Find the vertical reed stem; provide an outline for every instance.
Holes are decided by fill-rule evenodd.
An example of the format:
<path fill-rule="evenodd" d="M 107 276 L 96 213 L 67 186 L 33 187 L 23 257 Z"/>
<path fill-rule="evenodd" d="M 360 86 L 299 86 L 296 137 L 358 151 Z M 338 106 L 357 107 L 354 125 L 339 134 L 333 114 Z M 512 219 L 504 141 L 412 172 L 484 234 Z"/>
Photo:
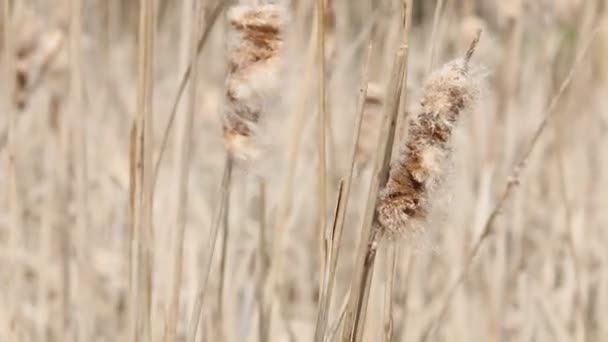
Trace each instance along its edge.
<path fill-rule="evenodd" d="M 228 193 L 231 183 L 233 164 L 233 157 L 228 153 L 225 161 L 220 193 L 220 200 L 213 219 L 208 242 L 205 268 L 203 270 L 199 285 L 197 290 L 195 302 L 189 325 L 188 331 L 187 342 L 195 342 L 204 303 L 207 285 L 212 263 L 219 230 L 220 229 L 224 211 L 228 205 Z"/>
<path fill-rule="evenodd" d="M 184 113 L 184 117 L 181 121 L 182 126 L 180 130 L 182 134 L 179 135 L 178 153 L 177 176 L 178 183 L 176 228 L 174 252 L 174 260 L 172 268 L 173 275 L 171 280 L 173 281 L 170 304 L 169 308 L 167 329 L 165 335 L 165 342 L 172 342 L 176 340 L 176 335 L 181 291 L 183 263 L 183 246 L 186 223 L 187 219 L 188 197 L 188 186 L 190 170 L 192 128 L 198 105 L 197 89 L 198 91 L 197 80 L 199 65 L 197 55 L 197 43 L 198 31 L 200 26 L 202 7 L 202 0 L 193 0 L 188 4 L 192 5 L 190 24 L 189 59 L 191 62 L 191 72 L 188 103 L 188 109 Z"/>
<path fill-rule="evenodd" d="M 138 64 L 137 111 L 134 128 L 135 140 L 134 158 L 132 168 L 134 172 L 133 192 L 133 243 L 134 241 L 132 276 L 134 282 L 131 287 L 132 309 L 132 337 L 134 341 L 151 341 L 151 305 L 153 248 L 152 233 L 152 165 L 153 135 L 153 117 L 152 113 L 153 79 L 154 20 L 155 0 L 140 0 Z"/>

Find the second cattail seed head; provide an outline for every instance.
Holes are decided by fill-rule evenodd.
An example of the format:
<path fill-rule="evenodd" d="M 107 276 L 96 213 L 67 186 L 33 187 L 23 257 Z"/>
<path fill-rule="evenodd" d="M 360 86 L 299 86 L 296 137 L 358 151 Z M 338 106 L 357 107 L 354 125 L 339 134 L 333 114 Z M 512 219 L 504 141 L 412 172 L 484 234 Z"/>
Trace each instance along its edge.
<path fill-rule="evenodd" d="M 271 112 L 276 111 L 281 91 L 281 77 L 283 66 L 283 54 L 284 26 L 287 20 L 287 10 L 285 6 L 273 4 L 261 5 L 240 5 L 232 7 L 228 12 L 227 70 L 226 85 L 226 110 L 223 122 L 224 137 L 229 153 L 241 160 L 249 161 L 255 159 L 259 154 L 259 146 L 256 141 L 256 134 L 265 120 L 272 120 L 267 117 Z"/>

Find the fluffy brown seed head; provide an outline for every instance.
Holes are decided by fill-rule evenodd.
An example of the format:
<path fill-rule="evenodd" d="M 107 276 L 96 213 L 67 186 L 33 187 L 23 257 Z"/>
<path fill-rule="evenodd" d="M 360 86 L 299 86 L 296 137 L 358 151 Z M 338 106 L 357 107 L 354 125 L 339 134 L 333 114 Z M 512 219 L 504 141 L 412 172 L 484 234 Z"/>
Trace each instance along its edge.
<path fill-rule="evenodd" d="M 381 191 L 377 209 L 378 225 L 383 235 L 389 238 L 406 236 L 417 233 L 427 216 L 429 205 L 429 196 L 432 191 L 441 181 L 445 174 L 444 163 L 451 153 L 450 140 L 454 128 L 461 115 L 472 107 L 477 94 L 477 88 L 474 80 L 468 70 L 468 62 L 474 50 L 475 40 L 465 58 L 449 62 L 431 75 L 424 85 L 420 109 L 414 113 L 409 126 L 403 152 L 392 166 L 387 186 Z"/>
<path fill-rule="evenodd" d="M 244 5 L 232 7 L 228 13 L 228 30 L 226 94 L 226 111 L 223 124 L 224 136 L 229 152 L 242 159 L 248 160 L 253 158 L 259 153 L 253 141 L 255 132 L 262 115 L 270 109 L 277 100 L 280 89 L 280 75 L 282 67 L 281 51 L 283 43 L 284 25 L 287 19 L 287 11 L 283 6 L 268 4 L 250 6 Z"/>

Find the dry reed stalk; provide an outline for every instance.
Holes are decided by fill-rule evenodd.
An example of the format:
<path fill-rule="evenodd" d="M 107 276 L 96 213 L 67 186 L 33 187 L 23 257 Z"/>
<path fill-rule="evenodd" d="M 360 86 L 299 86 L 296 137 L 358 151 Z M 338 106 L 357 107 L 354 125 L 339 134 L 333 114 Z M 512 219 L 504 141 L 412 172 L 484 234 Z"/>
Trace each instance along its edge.
<path fill-rule="evenodd" d="M 18 182 L 16 166 L 17 145 L 15 136 L 16 130 L 16 110 L 12 104 L 11 99 L 8 99 L 5 104 L 8 117 L 7 136 L 7 175 L 9 188 L 6 193 L 8 206 L 9 222 L 7 234 L 8 238 L 8 249 L 12 258 L 10 268 L 13 274 L 17 274 L 18 268 L 17 260 L 14 258 L 18 255 L 19 245 L 19 233 L 21 226 L 21 207 L 18 194 Z M 15 74 L 15 67 L 12 55 L 13 44 L 11 34 L 11 30 L 7 29 L 7 25 L 11 22 L 11 6 L 9 0 L 4 0 L 3 4 L 4 40 L 4 51 L 5 71 L 7 76 L 6 93 L 10 96 L 13 85 L 11 77 Z M 5 299 L 8 310 L 8 319 L 6 328 L 6 340 L 11 340 L 15 339 L 13 328 L 16 318 L 18 306 L 18 294 L 19 287 L 18 278 L 12 280 Z"/>
<path fill-rule="evenodd" d="M 172 103 L 171 111 L 167 120 L 167 122 L 163 129 L 163 137 L 157 158 L 154 163 L 153 188 L 155 188 L 157 183 L 160 168 L 168 142 L 170 132 L 173 126 L 179 105 L 187 84 L 191 76 L 192 66 L 193 61 L 189 61 L 186 69 L 182 74 L 176 95 Z M 206 24 L 202 34 L 197 43 L 197 59 L 205 46 L 210 36 L 213 27 L 227 3 L 226 1 L 219 1 L 210 13 L 209 17 L 204 20 Z"/>
<path fill-rule="evenodd" d="M 455 281 L 448 289 L 442 300 L 441 306 L 436 317 L 426 329 L 424 335 L 424 341 L 429 340 L 437 331 L 440 323 L 444 320 L 449 308 L 449 304 L 453 298 L 457 290 L 464 281 L 472 265 L 475 258 L 479 253 L 483 244 L 494 232 L 494 224 L 511 194 L 520 182 L 521 174 L 525 168 L 528 161 L 543 133 L 548 126 L 555 113 L 560 100 L 563 94 L 569 86 L 576 71 L 582 62 L 589 48 L 592 44 L 599 30 L 595 28 L 583 45 L 569 71 L 568 75 L 565 77 L 560 86 L 543 111 L 545 115 L 526 146 L 523 153 L 516 163 L 507 179 L 507 183 L 496 204 L 485 222 L 483 229 L 480 235 L 475 241 L 471 250 L 466 259 L 462 269 L 458 274 Z"/>
<path fill-rule="evenodd" d="M 350 295 L 348 290 L 343 297 L 342 303 L 338 310 L 338 314 L 332 325 L 331 323 L 327 331 L 325 341 L 335 341 L 338 333 L 340 332 L 345 319 Z"/>
<path fill-rule="evenodd" d="M 217 240 L 219 229 L 222 219 L 224 216 L 224 211 L 227 207 L 228 203 L 228 193 L 231 180 L 233 164 L 233 158 L 229 153 L 224 164 L 222 180 L 220 188 L 220 199 L 216 209 L 212 223 L 208 242 L 205 268 L 203 270 L 201 279 L 197 289 L 195 302 L 190 320 L 188 329 L 187 342 L 192 342 L 196 341 L 198 326 L 202 318 L 202 310 L 204 303 L 207 285 L 212 264 L 214 252 Z"/>
<path fill-rule="evenodd" d="M 350 155 L 349 171 L 344 184 L 342 201 L 337 209 L 329 246 L 326 256 L 326 266 L 323 275 L 324 282 L 320 292 L 319 309 L 315 330 L 315 342 L 322 342 L 326 337 L 326 332 L 328 316 L 330 312 L 337 265 L 342 238 L 344 225 L 348 204 L 355 163 L 364 116 L 368 97 L 367 93 L 368 89 L 369 67 L 371 58 L 373 37 L 370 38 L 367 55 L 361 80 L 360 93 L 357 107 L 352 147 Z"/>
<path fill-rule="evenodd" d="M 322 261 L 322 271 L 320 277 L 320 287 L 319 312 L 317 316 L 317 321 L 315 329 L 315 336 L 313 340 L 323 342 L 330 300 L 327 295 L 329 291 L 329 287 L 333 285 L 334 274 L 330 272 L 333 265 L 332 251 L 334 248 L 334 244 L 338 242 L 336 239 L 336 232 L 339 213 L 344 205 L 344 179 L 341 179 L 339 183 L 334 219 L 332 227 L 327 227 L 325 231 L 322 234 L 322 254 L 324 258 Z"/>
<path fill-rule="evenodd" d="M 222 237 L 221 238 L 221 246 L 219 280 L 217 299 L 217 317 L 215 327 L 217 330 L 217 338 L 221 341 L 226 341 L 228 338 L 228 332 L 225 326 L 226 316 L 224 301 L 225 299 L 226 293 L 228 258 L 229 251 L 228 250 L 228 245 L 230 238 L 230 230 L 229 232 L 230 221 L 231 193 L 235 183 L 233 182 L 228 185 L 226 197 L 226 207 L 223 212 L 221 226 Z"/>
<path fill-rule="evenodd" d="M 411 19 L 411 1 L 402 1 L 401 20 L 399 31 L 401 37 L 400 46 L 395 55 L 388 92 L 388 101 L 386 105 L 381 132 L 378 138 L 376 161 L 374 165 L 373 176 L 369 189 L 365 215 L 363 220 L 353 279 L 351 287 L 348 308 L 345 319 L 342 341 L 348 342 L 361 341 L 364 327 L 370 288 L 379 235 L 373 224 L 375 216 L 376 203 L 378 196 L 378 191 L 388 180 L 390 162 L 396 131 L 397 119 L 399 112 L 402 90 L 406 83 L 408 46 L 407 48 L 409 23 Z"/>
<path fill-rule="evenodd" d="M 437 34 L 439 22 L 441 18 L 441 13 L 443 9 L 445 0 L 437 0 L 436 5 L 433 17 L 432 30 L 430 39 L 429 58 L 428 56 L 427 75 L 433 70 L 434 66 L 434 62 L 436 50 Z"/>
<path fill-rule="evenodd" d="M 397 270 L 398 252 L 398 247 L 394 242 L 389 242 L 385 249 L 385 256 L 386 260 L 385 267 L 384 301 L 383 306 L 384 306 L 383 319 L 383 342 L 391 342 L 393 339 L 393 297 L 394 281 Z"/>
<path fill-rule="evenodd" d="M 265 291 L 268 276 L 269 256 L 267 252 L 267 243 L 266 236 L 268 229 L 266 217 L 266 209 L 267 205 L 266 192 L 266 184 L 264 180 L 260 178 L 259 185 L 259 200 L 260 206 L 258 216 L 259 216 L 258 220 L 260 225 L 258 246 L 258 271 L 256 292 L 258 305 L 258 331 L 259 341 L 268 341 L 270 334 L 269 328 L 270 312 L 267 303 L 268 300 Z"/>
<path fill-rule="evenodd" d="M 191 153 L 192 128 L 198 104 L 197 92 L 198 88 L 197 80 L 199 63 L 197 57 L 197 39 L 203 10 L 203 0 L 194 0 L 188 4 L 192 5 L 191 12 L 190 28 L 189 58 L 192 62 L 191 71 L 188 108 L 181 122 L 182 126 L 179 136 L 177 167 L 177 206 L 176 229 L 174 243 L 174 252 L 172 270 L 173 274 L 172 281 L 171 299 L 169 305 L 164 341 L 171 342 L 176 340 L 178 318 L 182 280 L 184 232 L 187 220 L 188 194 L 188 189 Z"/>
<path fill-rule="evenodd" d="M 77 328 L 79 338 L 89 339 L 91 335 L 92 329 L 92 320 L 87 316 L 86 309 L 90 302 L 90 287 L 87 286 L 92 279 L 89 273 L 90 268 L 89 245 L 89 226 L 87 184 L 88 180 L 87 171 L 87 157 L 86 153 L 87 145 L 86 118 L 82 103 L 82 94 L 83 84 L 82 80 L 81 45 L 81 30 L 82 4 L 81 0 L 70 0 L 70 35 L 69 48 L 70 70 L 70 83 L 69 87 L 72 152 L 70 163 L 75 171 L 74 198 L 76 205 L 76 224 L 73 243 L 78 267 L 76 271 L 77 280 L 74 284 L 74 293 L 77 297 L 75 301 L 79 307 L 80 323 Z"/>
<path fill-rule="evenodd" d="M 133 154 L 130 162 L 133 178 L 130 191 L 131 195 L 132 228 L 131 273 L 132 282 L 130 288 L 131 307 L 131 341 L 151 340 L 151 304 L 153 257 L 152 214 L 152 182 L 153 114 L 152 98 L 153 94 L 154 32 L 155 5 L 153 0 L 140 0 L 137 96 L 137 112 L 133 128 L 134 140 L 135 144 L 132 148 Z"/>
<path fill-rule="evenodd" d="M 319 246 L 324 246 L 324 235 L 327 228 L 327 217 L 326 213 L 327 207 L 327 112 L 326 69 L 326 57 L 325 53 L 326 49 L 325 32 L 326 0 L 316 0 L 317 14 L 317 18 L 316 22 L 318 26 L 316 33 L 318 35 L 317 42 L 318 84 L 318 127 L 318 171 L 317 175 L 318 179 L 317 199 L 319 217 L 317 230 L 319 238 Z M 321 273 L 319 288 L 321 293 L 323 287 L 325 273 Z M 322 252 L 320 255 L 319 265 L 323 265 L 325 259 L 329 257 Z"/>

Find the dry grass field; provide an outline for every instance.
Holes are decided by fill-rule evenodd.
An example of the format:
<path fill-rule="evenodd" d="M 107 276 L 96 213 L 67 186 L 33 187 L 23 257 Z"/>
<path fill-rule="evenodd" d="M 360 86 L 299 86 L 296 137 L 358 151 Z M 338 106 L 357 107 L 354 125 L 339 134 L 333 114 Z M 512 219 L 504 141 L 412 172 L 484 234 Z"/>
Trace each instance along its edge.
<path fill-rule="evenodd" d="M 2 0 L 0 22 L 0 341 L 99 342 L 130 341 L 196 342 L 526 341 L 561 342 L 608 341 L 608 43 L 608 1 L 597 0 Z"/>

